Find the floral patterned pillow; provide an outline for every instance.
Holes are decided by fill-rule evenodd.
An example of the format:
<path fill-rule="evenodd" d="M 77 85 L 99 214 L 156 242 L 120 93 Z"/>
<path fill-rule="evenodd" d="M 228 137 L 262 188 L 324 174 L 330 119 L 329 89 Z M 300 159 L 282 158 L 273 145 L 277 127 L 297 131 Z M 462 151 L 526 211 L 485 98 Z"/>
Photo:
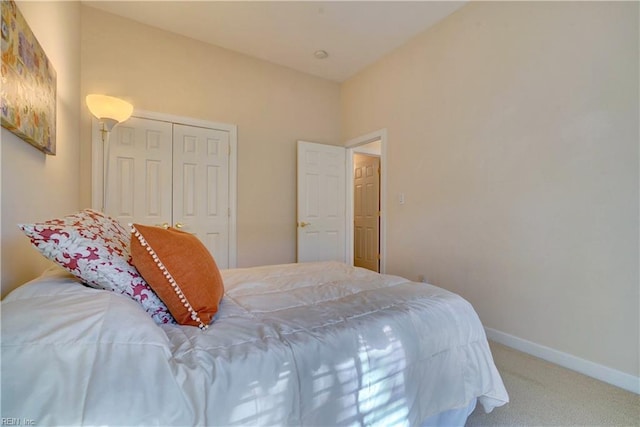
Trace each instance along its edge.
<path fill-rule="evenodd" d="M 101 289 L 110 290 L 130 297 L 141 304 L 157 323 L 173 323 L 174 319 L 165 305 L 141 276 L 131 262 L 130 247 L 130 234 L 114 219 L 107 216 L 100 212 L 88 209 L 61 218 L 33 224 L 19 224 L 19 226 L 30 239 L 32 244 L 46 257 L 76 276 L 89 286 Z"/>

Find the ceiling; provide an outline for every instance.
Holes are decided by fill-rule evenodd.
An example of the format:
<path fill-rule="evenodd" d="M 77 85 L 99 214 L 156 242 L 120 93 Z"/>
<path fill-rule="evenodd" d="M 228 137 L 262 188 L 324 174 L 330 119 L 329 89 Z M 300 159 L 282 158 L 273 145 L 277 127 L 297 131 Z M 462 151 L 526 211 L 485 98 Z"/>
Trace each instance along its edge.
<path fill-rule="evenodd" d="M 463 6 L 465 1 L 249 1 L 92 1 L 84 0 L 83 4 L 149 25 L 327 79 L 342 82 Z M 325 59 L 316 59 L 313 54 L 318 50 L 324 50 L 330 55 Z"/>

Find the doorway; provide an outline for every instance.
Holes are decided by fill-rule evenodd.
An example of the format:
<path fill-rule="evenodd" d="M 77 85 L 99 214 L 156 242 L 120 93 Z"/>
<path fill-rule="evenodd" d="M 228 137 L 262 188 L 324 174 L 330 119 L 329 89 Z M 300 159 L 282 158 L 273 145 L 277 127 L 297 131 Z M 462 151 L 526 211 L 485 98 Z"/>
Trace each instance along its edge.
<path fill-rule="evenodd" d="M 380 247 L 379 249 L 380 231 L 379 221 L 381 212 L 380 207 L 380 156 L 355 152 L 353 160 L 354 191 L 354 265 L 374 271 L 379 273 Z M 377 141 L 366 145 L 380 143 Z"/>
<path fill-rule="evenodd" d="M 359 239 L 365 241 L 364 229 L 356 230 L 356 198 L 358 197 L 356 187 L 356 158 L 362 155 L 376 158 L 379 162 L 378 177 L 377 204 L 378 208 L 375 216 L 369 219 L 369 224 L 377 224 L 377 232 L 368 230 L 370 243 L 368 247 L 373 248 L 377 247 L 377 260 L 373 260 L 367 268 L 383 273 L 386 271 L 386 168 L 386 155 L 387 133 L 386 129 L 382 129 L 353 139 L 345 144 L 347 151 L 347 181 L 346 185 L 347 191 L 347 231 L 346 229 L 348 262 L 353 265 L 358 265 L 356 251 L 361 253 L 362 249 L 357 247 Z M 376 205 L 375 199 L 370 199 L 369 203 Z M 377 246 L 374 240 L 377 235 Z"/>

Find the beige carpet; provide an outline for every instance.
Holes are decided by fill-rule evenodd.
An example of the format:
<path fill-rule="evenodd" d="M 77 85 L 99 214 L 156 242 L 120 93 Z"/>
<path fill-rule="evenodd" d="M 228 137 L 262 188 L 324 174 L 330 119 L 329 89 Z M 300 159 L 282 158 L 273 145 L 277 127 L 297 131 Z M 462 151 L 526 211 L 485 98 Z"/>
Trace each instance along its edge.
<path fill-rule="evenodd" d="M 468 420 L 466 426 L 640 426 L 640 396 L 509 348 L 496 343 L 490 342 L 495 362 L 502 377 L 510 397 L 510 401 L 507 405 L 495 409 L 489 414 L 485 414 L 481 407 L 477 407 Z"/>

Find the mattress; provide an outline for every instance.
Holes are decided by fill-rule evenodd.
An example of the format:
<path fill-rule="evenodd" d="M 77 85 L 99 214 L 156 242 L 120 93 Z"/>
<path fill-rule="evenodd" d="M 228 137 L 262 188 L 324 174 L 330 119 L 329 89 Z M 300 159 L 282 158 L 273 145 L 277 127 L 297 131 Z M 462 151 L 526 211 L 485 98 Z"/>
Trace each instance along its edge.
<path fill-rule="evenodd" d="M 508 396 L 491 355 L 482 325 L 471 305 L 460 296 L 437 287 L 334 262 L 324 262 L 223 270 L 225 293 L 218 314 L 206 332 L 191 326 L 157 325 L 134 301 L 111 292 L 86 288 L 64 273 L 48 274 L 15 290 L 2 301 L 2 417 L 32 418 L 39 424 L 66 425 L 319 425 L 417 426 L 450 410 L 467 411 L 477 401 L 488 411 L 507 402 Z"/>

